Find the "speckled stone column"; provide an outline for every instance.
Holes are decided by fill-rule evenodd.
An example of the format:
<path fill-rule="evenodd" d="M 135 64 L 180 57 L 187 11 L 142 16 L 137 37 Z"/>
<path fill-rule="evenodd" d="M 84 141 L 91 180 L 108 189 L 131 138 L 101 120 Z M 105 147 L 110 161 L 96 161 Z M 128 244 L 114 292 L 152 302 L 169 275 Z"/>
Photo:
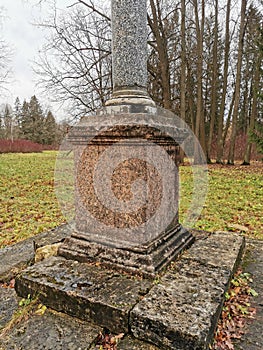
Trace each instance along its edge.
<path fill-rule="evenodd" d="M 113 92 L 111 100 L 108 101 L 107 105 L 126 104 L 139 104 L 154 105 L 154 103 L 147 93 L 147 17 L 146 0 L 112 0 L 112 42 L 113 86 Z"/>

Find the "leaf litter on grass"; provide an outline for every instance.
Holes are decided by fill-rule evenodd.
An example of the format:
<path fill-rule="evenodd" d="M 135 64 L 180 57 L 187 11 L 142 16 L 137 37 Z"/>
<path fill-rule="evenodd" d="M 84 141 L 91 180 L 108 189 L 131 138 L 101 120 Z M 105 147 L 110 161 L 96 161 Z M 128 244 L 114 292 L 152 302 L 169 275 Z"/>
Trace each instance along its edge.
<path fill-rule="evenodd" d="M 241 338 L 244 333 L 245 326 L 250 319 L 253 319 L 256 313 L 256 309 L 250 305 L 252 298 L 258 296 L 257 292 L 252 288 L 250 286 L 252 279 L 249 273 L 245 273 L 240 268 L 231 281 L 230 287 L 228 291 L 225 295 L 225 300 L 222 313 L 215 334 L 214 343 L 209 349 L 216 350 L 234 350 L 234 341 Z"/>
<path fill-rule="evenodd" d="M 58 205 L 55 195 L 53 186 L 54 180 L 54 169 L 57 152 L 51 151 L 34 154 L 0 154 L 0 189 L 1 193 L 0 204 L 0 228 L 1 232 L 0 241 L 0 247 L 9 245 L 25 239 L 43 231 L 53 228 L 64 222 L 65 220 Z"/>
<path fill-rule="evenodd" d="M 0 247 L 12 244 L 48 229 L 55 227 L 65 221 L 56 199 L 53 186 L 56 152 L 45 152 L 37 154 L 0 154 L 0 189 L 1 193 L 0 204 Z M 200 218 L 196 223 L 195 227 L 204 230 L 230 230 L 232 224 L 232 230 L 240 231 L 241 226 L 248 229 L 247 234 L 263 239 L 262 226 L 262 202 L 263 188 L 262 184 L 263 166 L 261 162 L 248 167 L 234 166 L 209 165 L 209 189 L 206 203 Z M 249 306 L 249 298 L 256 295 L 255 291 L 245 286 L 233 286 L 228 295 L 216 336 L 216 343 L 214 349 L 229 350 L 233 348 L 232 339 L 238 338 L 242 334 L 244 326 L 244 320 L 253 316 L 255 310 Z M 181 182 L 180 214 L 183 219 L 191 200 L 193 188 L 191 167 L 183 165 L 180 169 Z M 104 349 L 116 349 L 120 337 L 105 333 L 100 335 L 97 340 L 97 348 Z M 39 313 L 45 312 L 41 305 Z"/>
<path fill-rule="evenodd" d="M 262 216 L 263 206 L 262 200 L 263 196 L 263 186 L 262 182 L 263 176 L 263 162 L 255 162 L 248 166 L 227 166 L 214 164 L 208 165 L 209 175 L 209 188 L 205 205 L 199 218 L 195 225 L 196 229 L 211 231 L 227 231 L 240 232 L 256 238 L 263 239 L 263 220 Z M 183 220 L 190 202 L 191 198 L 193 184 L 192 180 L 191 167 L 187 166 L 180 166 L 180 186 L 180 216 Z"/>

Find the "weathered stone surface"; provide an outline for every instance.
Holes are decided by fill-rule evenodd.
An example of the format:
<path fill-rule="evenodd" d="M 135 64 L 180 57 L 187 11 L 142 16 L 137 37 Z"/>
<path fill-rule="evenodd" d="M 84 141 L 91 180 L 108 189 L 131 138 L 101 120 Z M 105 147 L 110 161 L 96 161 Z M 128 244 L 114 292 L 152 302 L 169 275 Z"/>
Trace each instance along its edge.
<path fill-rule="evenodd" d="M 11 320 L 12 316 L 18 305 L 17 296 L 15 290 L 11 288 L 4 288 L 0 286 L 0 329 L 5 326 L 5 324 Z"/>
<path fill-rule="evenodd" d="M 0 281 L 7 281 L 14 277 L 21 269 L 25 267 L 28 263 L 33 262 L 35 253 L 34 250 L 34 241 L 38 247 L 59 242 L 66 238 L 70 234 L 71 230 L 68 225 L 61 225 L 55 229 L 47 231 L 11 246 L 5 247 L 7 248 L 0 249 Z"/>
<path fill-rule="evenodd" d="M 99 240 L 106 244 L 122 247 L 126 244 L 136 246 L 150 242 L 159 236 L 172 222 L 176 220 L 174 227 L 178 225 L 178 166 L 179 145 L 173 138 L 157 129 L 152 127 L 141 125 L 120 125 L 99 133 L 89 140 L 88 136 L 90 131 L 87 125 L 82 125 L 72 129 L 69 137 L 74 146 L 75 165 L 76 229 L 81 233 L 94 236 L 92 241 Z"/>
<path fill-rule="evenodd" d="M 100 328 L 91 323 L 87 323 L 69 316 L 49 310 L 42 316 L 32 316 L 26 321 L 17 325 L 6 335 L 0 339 L 0 350 L 15 350 L 19 349 L 24 350 L 84 350 L 89 349 L 91 344 L 95 339 L 100 330 Z"/>
<path fill-rule="evenodd" d="M 145 0 L 112 0 L 112 7 L 111 23 L 112 29 L 112 52 L 113 88 L 112 98 L 105 104 L 113 106 L 118 106 L 126 104 L 141 105 L 151 107 L 155 107 L 155 103 L 149 96 L 147 92 L 147 9 Z"/>
<path fill-rule="evenodd" d="M 38 296 L 41 301 L 52 308 L 78 317 L 85 320 L 93 320 L 95 323 L 108 328 L 114 332 L 127 332 L 129 312 L 142 296 L 146 294 L 151 286 L 151 282 L 147 280 L 139 280 L 107 270 L 97 267 L 58 257 L 52 257 L 30 267 L 21 274 L 16 280 L 15 288 L 18 294 L 25 297 L 29 294 Z"/>
<path fill-rule="evenodd" d="M 179 226 L 178 226 L 162 235 L 157 239 L 153 240 L 149 245 L 143 245 L 136 247 L 127 247 L 124 249 L 119 249 L 113 245 L 96 242 L 92 242 L 92 237 L 90 237 L 86 234 L 75 232 L 70 238 L 66 239 L 64 243 L 59 250 L 59 255 L 82 262 L 99 262 L 105 266 L 118 270 L 131 272 L 136 274 L 140 274 L 146 277 L 153 277 L 158 273 L 174 259 L 192 244 L 194 240 L 193 236 L 187 231 Z"/>
<path fill-rule="evenodd" d="M 147 32 L 147 17 L 146 0 L 112 0 L 112 30 L 113 36 L 112 41 L 113 63 L 113 74 L 114 88 L 127 87 L 142 87 L 146 88 L 147 84 Z"/>
<path fill-rule="evenodd" d="M 55 309 L 87 320 L 91 320 L 102 327 L 106 327 L 114 333 L 131 331 L 135 337 L 153 344 L 161 349 L 192 350 L 207 349 L 212 338 L 224 299 L 224 294 L 227 289 L 243 247 L 244 239 L 235 234 L 217 233 L 200 237 L 188 252 L 170 266 L 164 275 L 153 283 L 147 280 L 138 280 L 100 267 L 65 259 L 61 257 L 53 257 L 28 268 L 16 279 L 16 289 L 19 295 L 25 296 L 37 294 L 42 302 Z M 130 342 L 124 338 L 123 344 L 133 349 L 148 346 L 139 342 Z"/>
<path fill-rule="evenodd" d="M 89 322 L 86 323 L 59 313 L 52 313 L 52 321 L 49 322 L 46 317 L 34 316 L 32 320 L 24 321 L 18 325 L 6 336 L 0 340 L 0 349 L 5 350 L 24 349 L 22 350 L 62 349 L 69 350 L 74 349 L 74 343 L 78 346 L 76 349 L 85 350 L 89 348 L 93 349 L 91 343 L 99 330 L 100 329 Z M 258 298 L 253 298 L 253 302 L 252 306 L 256 307 L 257 311 L 255 320 L 251 320 L 245 329 L 245 333 L 240 341 L 235 344 L 236 350 L 262 350 L 263 316 L 263 303 L 262 299 L 263 291 L 262 281 L 263 261 L 263 242 L 252 240 L 247 240 L 247 246 L 245 259 L 243 262 L 243 271 L 252 273 L 254 281 L 252 286 L 259 294 Z M 17 303 L 14 290 L 9 288 L 2 291 L 0 288 L 0 313 L 1 317 L 5 313 L 0 322 L 0 327 L 4 326 L 4 316 L 8 322 L 12 314 L 16 307 Z M 123 350 L 156 350 L 161 348 L 141 341 L 129 336 L 123 339 L 119 344 L 118 349 Z M 197 244 L 198 241 L 203 241 L 203 246 L 205 250 L 207 239 L 211 234 L 207 232 L 200 232 L 195 230 L 191 230 L 196 238 L 196 242 L 193 247 Z M 53 336 L 49 339 L 47 339 L 49 333 Z M 45 347 L 46 341 L 49 347 Z M 61 318 L 66 321 L 61 322 Z M 66 322 L 66 327 L 63 323 Z"/>
<path fill-rule="evenodd" d="M 61 245 L 61 243 L 54 243 L 56 244 L 47 245 L 36 249 L 35 256 L 35 261 L 36 263 L 48 258 L 49 257 L 53 256 L 57 256 L 58 250 Z"/>
<path fill-rule="evenodd" d="M 226 232 L 217 232 L 210 235 L 204 240 L 199 240 L 183 254 L 185 259 L 196 260 L 203 264 L 227 269 L 229 271 L 235 270 L 236 265 L 240 260 L 243 250 L 245 242 L 245 239 L 238 234 Z"/>
<path fill-rule="evenodd" d="M 180 226 L 178 220 L 178 204 L 179 196 L 178 163 L 180 144 L 188 137 L 188 132 L 175 122 L 175 118 L 169 112 L 157 109 L 159 114 L 139 113 L 104 114 L 82 119 L 80 123 L 72 129 L 68 136 L 67 145 L 74 152 L 74 163 L 69 164 L 62 155 L 62 162 L 65 166 L 65 172 L 71 171 L 69 176 L 65 176 L 64 170 L 60 171 L 64 179 L 73 178 L 74 195 L 64 197 L 74 199 L 69 208 L 75 208 L 75 229 L 59 250 L 61 256 L 83 262 L 98 261 L 113 268 L 138 272 L 147 276 L 158 273 L 173 259 L 193 242 L 191 234 Z M 68 188 L 64 181 L 59 181 L 61 188 L 61 192 Z"/>
<path fill-rule="evenodd" d="M 123 350 L 157 350 L 160 348 L 158 348 L 152 344 L 140 341 L 136 339 L 131 336 L 126 336 L 123 340 L 122 339 L 118 345 L 118 349 Z"/>
<path fill-rule="evenodd" d="M 164 349 L 188 350 L 197 349 L 207 349 L 212 339 L 224 298 L 224 294 L 228 287 L 235 266 L 240 258 L 243 247 L 243 238 L 230 234 L 228 236 L 212 235 L 203 241 L 199 241 L 177 262 L 173 266 L 162 278 L 158 285 L 154 286 L 144 299 L 135 306 L 131 313 L 130 324 L 133 335 L 138 338 L 150 341 Z M 213 259 L 209 257 L 216 254 Z"/>

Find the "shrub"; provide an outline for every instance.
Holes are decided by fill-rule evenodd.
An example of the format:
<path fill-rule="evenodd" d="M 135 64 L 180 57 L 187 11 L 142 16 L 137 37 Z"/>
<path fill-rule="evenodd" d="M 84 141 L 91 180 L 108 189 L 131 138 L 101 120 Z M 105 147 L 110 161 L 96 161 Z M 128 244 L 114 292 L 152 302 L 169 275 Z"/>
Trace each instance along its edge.
<path fill-rule="evenodd" d="M 245 134 L 240 134 L 236 136 L 235 149 L 235 160 L 243 160 L 246 148 L 247 139 L 247 135 Z M 253 144 L 251 152 L 251 160 L 260 160 L 262 157 L 258 151 L 257 152 L 256 146 L 257 145 Z M 217 148 L 216 139 L 215 137 L 212 144 L 211 153 L 211 157 L 212 159 L 216 159 L 217 152 Z M 223 155 L 223 160 L 227 160 L 228 155 L 230 146 L 230 139 L 227 139 L 225 145 Z"/>
<path fill-rule="evenodd" d="M 43 145 L 27 140 L 21 139 L 17 140 L 13 140 L 15 141 L 9 140 L 0 140 L 0 153 L 23 153 L 42 152 L 43 150 Z"/>

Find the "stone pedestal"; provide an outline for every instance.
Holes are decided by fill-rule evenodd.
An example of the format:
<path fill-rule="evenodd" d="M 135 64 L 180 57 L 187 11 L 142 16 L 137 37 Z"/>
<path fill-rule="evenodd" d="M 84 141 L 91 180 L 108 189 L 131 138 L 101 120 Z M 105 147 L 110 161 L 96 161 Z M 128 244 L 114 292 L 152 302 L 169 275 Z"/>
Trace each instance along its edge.
<path fill-rule="evenodd" d="M 92 261 L 121 270 L 126 270 L 148 276 L 154 276 L 194 240 L 191 234 L 180 226 L 178 216 L 179 181 L 178 176 L 178 158 L 180 145 L 188 135 L 186 130 L 175 124 L 175 117 L 167 112 L 157 108 L 147 92 L 147 10 L 146 1 L 138 0 L 112 0 L 112 49 L 113 91 L 111 99 L 105 103 L 107 107 L 99 111 L 94 116 L 84 117 L 78 126 L 73 128 L 68 139 L 72 146 L 74 154 L 75 219 L 75 228 L 70 238 L 65 241 L 59 251 L 61 256 L 83 262 Z"/>
<path fill-rule="evenodd" d="M 172 117 L 161 110 L 155 108 L 155 113 L 144 112 L 144 106 L 137 105 L 137 110 L 142 112 L 134 112 L 133 107 L 128 105 L 121 108 L 117 113 L 110 107 L 98 112 L 96 116 L 83 118 L 80 124 L 71 131 L 68 138 L 74 152 L 75 186 L 75 230 L 59 249 L 59 254 L 69 259 L 75 259 L 82 262 L 93 261 L 118 269 L 154 276 L 193 241 L 192 235 L 180 226 L 178 216 L 179 183 L 178 172 L 178 160 L 180 145 L 187 136 L 186 131 L 174 125 Z"/>

